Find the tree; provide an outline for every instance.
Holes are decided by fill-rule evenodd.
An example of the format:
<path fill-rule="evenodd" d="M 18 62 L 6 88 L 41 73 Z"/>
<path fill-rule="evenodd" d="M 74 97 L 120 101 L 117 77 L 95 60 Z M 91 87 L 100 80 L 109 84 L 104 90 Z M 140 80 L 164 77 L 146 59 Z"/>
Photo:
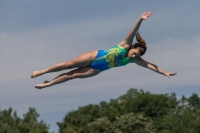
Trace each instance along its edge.
<path fill-rule="evenodd" d="M 191 94 L 193 95 L 188 98 L 189 105 L 193 107 L 197 107 L 200 108 L 200 97 L 199 99 L 198 94 Z"/>
<path fill-rule="evenodd" d="M 20 118 L 15 110 L 14 113 L 12 108 L 7 109 L 9 110 L 0 110 L 0 132 L 3 133 L 48 133 L 49 126 L 42 121 L 38 122 L 37 119 L 39 116 L 39 115 L 35 109 L 33 108 L 29 108 L 29 110 L 25 115 L 24 113 L 23 118 Z"/>
<path fill-rule="evenodd" d="M 160 124 L 158 130 L 161 133 L 200 133 L 200 106 L 199 101 L 200 99 L 197 94 L 193 94 L 193 95 L 188 98 L 187 99 L 184 95 L 179 101 L 179 103 L 177 107 L 167 115 L 162 118 L 160 122 Z"/>
<path fill-rule="evenodd" d="M 103 129 L 103 124 L 102 123 L 98 125 L 88 127 L 89 124 L 94 122 L 98 120 L 105 120 L 108 124 L 110 123 L 108 122 L 117 124 L 117 121 L 119 121 L 119 118 L 125 118 L 121 116 L 125 116 L 128 114 L 134 113 L 134 119 L 138 118 L 139 119 L 140 118 L 135 116 L 141 116 L 140 115 L 148 119 L 157 119 L 165 115 L 169 112 L 169 110 L 173 109 L 177 106 L 176 95 L 174 94 L 169 95 L 167 94 L 152 94 L 149 92 L 145 92 L 142 90 L 138 91 L 137 89 L 130 89 L 127 93 L 123 95 L 116 99 L 111 99 L 108 103 L 104 101 L 100 102 L 100 104 L 98 105 L 91 105 L 91 104 L 83 107 L 79 107 L 79 109 L 75 111 L 72 111 L 67 114 L 63 120 L 63 122 L 59 122 L 56 124 L 60 127 L 59 128 L 60 133 L 64 133 L 75 132 L 80 133 L 89 132 L 90 129 L 95 127 L 96 126 L 100 126 L 97 128 L 101 131 L 101 126 Z M 141 127 L 138 126 L 135 130 L 145 130 Z M 104 128 L 105 129 L 106 128 L 106 124 Z"/>
<path fill-rule="evenodd" d="M 179 100 L 176 99 L 176 95 L 174 93 L 170 94 L 152 94 L 149 92 L 144 92 L 143 90 L 131 89 L 124 95 L 120 96 L 116 99 L 112 99 L 108 102 L 103 101 L 98 105 L 89 105 L 81 107 L 80 106 L 78 110 L 69 112 L 65 117 L 62 122 L 57 123 L 60 128 L 60 133 L 122 133 L 184 133 L 200 133 L 200 99 L 197 94 L 194 94 L 188 98 L 184 96 Z"/>
<path fill-rule="evenodd" d="M 176 108 L 175 112 L 168 115 L 164 117 L 160 123 L 162 128 L 163 129 L 158 131 L 161 133 L 200 133 L 200 109 L 193 109 L 189 106 L 186 107 L 177 109 Z"/>
<path fill-rule="evenodd" d="M 62 133 L 69 133 L 80 132 L 84 131 L 87 127 L 86 125 L 91 122 L 95 120 L 100 117 L 100 109 L 98 105 L 93 105 L 92 104 L 82 107 L 78 107 L 80 108 L 76 111 L 72 111 L 68 113 L 65 117 L 63 122 L 57 122 L 57 124 L 59 127 L 59 132 Z"/>
<path fill-rule="evenodd" d="M 106 117 L 104 117 L 100 118 L 93 122 L 89 124 L 90 133 L 96 132 L 107 133 L 133 133 L 131 132 L 138 133 L 155 133 L 155 129 L 156 130 L 152 120 L 150 118 L 146 118 L 142 115 L 136 115 L 133 113 L 129 113 L 116 118 L 117 119 L 113 122 L 112 122 Z"/>
<path fill-rule="evenodd" d="M 161 117 L 167 114 L 168 112 L 176 107 L 178 103 L 176 97 L 176 96 L 173 92 L 171 95 L 167 94 L 152 94 L 149 92 L 145 92 L 142 90 L 138 91 L 137 89 L 129 89 L 126 94 L 119 97 L 118 100 L 124 108 L 124 113 L 128 113 L 132 112 L 137 113 L 141 113 L 145 116 L 153 118 L 153 119 Z"/>

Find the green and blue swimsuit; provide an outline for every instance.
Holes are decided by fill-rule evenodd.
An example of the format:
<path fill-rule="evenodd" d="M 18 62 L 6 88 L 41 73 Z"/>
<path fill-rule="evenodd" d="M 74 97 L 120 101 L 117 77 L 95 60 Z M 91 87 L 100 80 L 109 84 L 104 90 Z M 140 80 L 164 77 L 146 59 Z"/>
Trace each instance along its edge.
<path fill-rule="evenodd" d="M 116 67 L 127 65 L 130 61 L 130 58 L 126 58 L 125 55 L 125 54 L 127 51 L 126 49 L 120 48 L 120 47 L 116 45 L 116 46 L 109 48 L 111 49 L 105 50 L 98 50 L 98 52 L 95 58 L 91 64 L 90 63 L 90 67 L 94 68 L 95 69 L 102 70 L 106 70 L 111 68 Z"/>

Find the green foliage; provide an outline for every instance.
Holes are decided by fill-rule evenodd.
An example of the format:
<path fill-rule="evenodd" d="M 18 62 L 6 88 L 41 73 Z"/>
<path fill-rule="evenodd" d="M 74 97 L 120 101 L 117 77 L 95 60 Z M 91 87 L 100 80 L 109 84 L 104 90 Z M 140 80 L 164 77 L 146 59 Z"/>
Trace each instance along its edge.
<path fill-rule="evenodd" d="M 175 112 L 168 115 L 163 118 L 161 122 L 162 128 L 163 128 L 160 133 L 200 133 L 200 109 L 191 109 L 191 107 L 187 106 L 189 107 L 183 107 L 185 108 L 175 110 Z M 163 132 L 164 131 L 166 132 Z"/>
<path fill-rule="evenodd" d="M 48 131 L 49 127 L 42 121 L 38 122 L 37 119 L 40 116 L 34 108 L 29 108 L 29 112 L 28 112 L 25 114 L 23 119 L 17 116 L 17 112 L 15 110 L 14 113 L 12 108 L 7 109 L 9 110 L 0 110 L 0 133 L 48 133 Z"/>
<path fill-rule="evenodd" d="M 97 105 L 87 105 L 89 106 L 79 107 L 80 108 L 76 111 L 73 111 L 68 113 L 67 117 L 64 118 L 64 121 L 66 122 L 60 123 L 58 122 L 57 124 L 60 128 L 60 132 L 64 132 L 65 133 L 67 132 L 72 133 L 76 131 L 77 132 L 81 132 L 83 131 L 88 127 L 84 126 L 91 122 L 95 120 L 95 119 L 100 117 L 99 110 L 100 112 L 99 106 Z"/>
<path fill-rule="evenodd" d="M 188 98 L 189 105 L 193 107 L 200 107 L 200 99 L 197 94 L 194 94 Z"/>
<path fill-rule="evenodd" d="M 145 115 L 143 116 L 147 116 L 153 118 L 157 118 L 161 116 L 165 115 L 170 111 L 168 110 L 174 109 L 177 105 L 176 96 L 174 93 L 170 95 L 168 94 L 152 94 L 149 92 L 145 92 L 142 90 L 138 91 L 137 89 L 130 89 L 126 94 L 119 97 L 118 100 L 119 102 L 125 106 L 124 109 L 125 109 L 124 112 L 127 113 L 133 112 L 136 113 L 141 113 Z"/>
<path fill-rule="evenodd" d="M 144 119 L 152 120 L 153 119 L 157 119 L 167 114 L 170 110 L 174 109 L 177 105 L 176 97 L 175 94 L 167 95 L 169 94 L 152 94 L 149 92 L 145 92 L 142 90 L 138 91 L 137 89 L 130 89 L 127 93 L 123 95 L 116 99 L 111 99 L 109 103 L 103 101 L 98 105 L 90 105 L 78 108 L 78 110 L 69 112 L 65 117 L 63 122 L 56 123 L 60 129 L 60 133 L 76 132 L 79 133 L 86 132 L 90 133 L 94 132 L 114 132 L 116 129 L 116 132 L 124 132 L 124 130 L 134 131 L 137 132 L 141 131 L 150 133 L 156 130 L 153 128 L 145 128 L 149 125 L 154 125 L 153 121 L 145 121 Z M 139 124 L 140 118 L 139 116 L 142 116 L 143 124 Z M 128 119 L 127 115 L 131 117 Z M 139 123 L 134 123 L 133 121 L 137 122 Z M 93 124 L 98 123 L 100 124 Z M 133 114 L 135 115 L 130 115 Z"/>
<path fill-rule="evenodd" d="M 56 122 L 59 127 L 59 133 L 134 133 L 200 133 L 200 99 L 197 94 L 193 94 L 189 97 L 182 96 L 182 98 L 177 101 L 175 93 L 169 94 L 152 94 L 149 92 L 144 92 L 143 90 L 129 89 L 126 94 L 122 95 L 115 99 L 111 99 L 109 102 L 101 101 L 98 105 L 94 104 L 90 104 L 86 106 L 80 107 L 77 110 L 67 113 L 62 122 Z M 0 110 L 0 133 L 48 133 L 49 126 L 41 120 L 42 121 L 38 121 L 39 114 L 37 112 L 34 108 L 29 108 L 29 111 L 20 118 L 15 110 L 14 112 L 12 108 L 7 109 L 9 110 Z"/>
<path fill-rule="evenodd" d="M 116 99 L 112 99 L 108 102 L 103 101 L 98 104 L 100 105 L 90 105 L 82 107 L 75 111 L 72 111 L 67 114 L 62 122 L 57 123 L 60 129 L 59 130 L 60 133 L 133 133 L 178 133 L 200 133 L 200 99 L 197 94 L 193 94 L 191 97 L 187 98 L 184 96 L 179 100 L 176 99 L 176 95 L 174 93 L 170 94 L 152 94 L 149 92 L 144 92 L 143 90 L 131 89 L 125 94 L 120 96 Z"/>
<path fill-rule="evenodd" d="M 160 126 L 158 131 L 161 133 L 200 133 L 200 106 L 199 101 L 200 99 L 197 94 L 193 94 L 193 95 L 188 98 L 187 99 L 184 95 L 180 101 L 179 99 L 179 106 L 173 110 L 174 111 L 165 116 L 160 120 Z"/>
<path fill-rule="evenodd" d="M 91 133 L 94 132 L 112 133 L 127 133 L 131 132 L 138 133 L 142 132 L 143 133 L 155 133 L 155 126 L 153 125 L 153 121 L 149 118 L 144 118 L 144 116 L 140 115 L 136 115 L 132 113 L 128 113 L 130 114 L 123 115 L 119 117 L 118 116 L 114 122 L 108 121 L 110 120 L 106 117 L 104 117 L 100 118 L 93 122 L 89 124 L 90 129 L 89 127 Z"/>

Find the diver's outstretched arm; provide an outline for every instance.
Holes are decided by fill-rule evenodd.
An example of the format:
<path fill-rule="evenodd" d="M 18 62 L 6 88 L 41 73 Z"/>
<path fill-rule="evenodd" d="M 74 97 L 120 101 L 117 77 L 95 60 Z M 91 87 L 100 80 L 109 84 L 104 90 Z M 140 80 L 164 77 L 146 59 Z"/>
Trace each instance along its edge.
<path fill-rule="evenodd" d="M 144 12 L 138 19 L 131 30 L 130 31 L 126 36 L 124 39 L 124 41 L 118 44 L 120 46 L 124 48 L 130 47 L 132 45 L 133 39 L 141 24 L 144 19 L 145 21 L 148 17 L 152 15 L 152 12 Z"/>
<path fill-rule="evenodd" d="M 168 77 L 169 79 L 169 76 L 173 76 L 177 74 L 177 73 L 170 72 L 166 72 L 154 64 L 150 63 L 146 61 L 140 57 L 134 62 L 140 66 L 147 68 L 156 72 L 164 75 Z"/>

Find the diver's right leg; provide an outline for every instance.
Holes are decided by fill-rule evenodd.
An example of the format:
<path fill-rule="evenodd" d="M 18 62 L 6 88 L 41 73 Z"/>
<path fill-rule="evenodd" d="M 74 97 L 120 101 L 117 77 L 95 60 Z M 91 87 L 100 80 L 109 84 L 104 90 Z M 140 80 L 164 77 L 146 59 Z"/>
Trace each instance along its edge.
<path fill-rule="evenodd" d="M 34 86 L 39 89 L 40 89 L 51 86 L 57 84 L 65 82 L 69 80 L 75 79 L 78 78 L 86 78 L 94 76 L 100 73 L 101 72 L 103 71 L 95 69 L 94 69 L 90 67 L 82 67 L 84 68 L 79 68 L 71 71 L 67 73 L 62 74 L 57 77 L 54 79 L 50 81 L 46 81 L 42 84 L 38 84 Z"/>
<path fill-rule="evenodd" d="M 66 69 L 70 69 L 80 67 L 85 67 L 91 64 L 95 57 L 97 53 L 97 50 L 94 51 L 85 53 L 84 53 L 75 58 L 71 60 L 66 62 L 62 62 L 53 66 L 47 68 L 42 70 L 36 71 L 33 72 L 31 76 L 33 78 L 37 77 L 38 76 L 42 75 L 46 73 L 61 71 Z"/>

